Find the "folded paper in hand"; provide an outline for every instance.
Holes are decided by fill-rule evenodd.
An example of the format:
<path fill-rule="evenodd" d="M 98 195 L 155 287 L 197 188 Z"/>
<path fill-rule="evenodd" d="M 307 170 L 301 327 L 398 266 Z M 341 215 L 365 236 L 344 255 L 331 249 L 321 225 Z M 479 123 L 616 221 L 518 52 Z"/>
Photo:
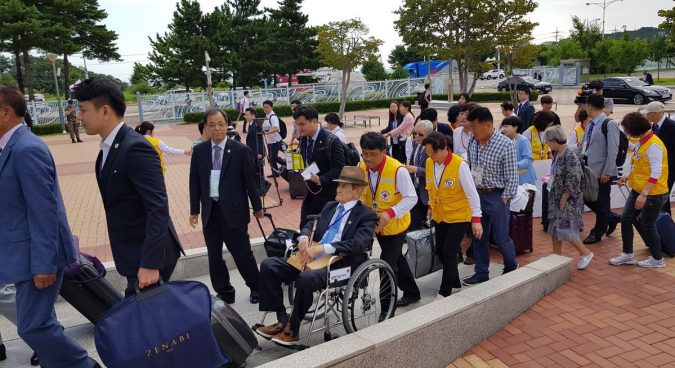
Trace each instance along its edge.
<path fill-rule="evenodd" d="M 317 174 L 319 173 L 319 169 L 315 162 L 313 163 L 305 169 L 301 174 L 304 180 L 310 180 L 311 176 L 311 174 Z"/>

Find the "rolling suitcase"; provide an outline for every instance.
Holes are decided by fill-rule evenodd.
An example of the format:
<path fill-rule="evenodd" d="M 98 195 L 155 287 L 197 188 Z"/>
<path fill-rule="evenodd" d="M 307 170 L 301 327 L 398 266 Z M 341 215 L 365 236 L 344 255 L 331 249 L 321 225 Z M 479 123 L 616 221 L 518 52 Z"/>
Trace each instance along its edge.
<path fill-rule="evenodd" d="M 297 245 L 297 240 L 301 233 L 291 229 L 279 228 L 276 227 L 274 222 L 270 213 L 265 212 L 264 216 L 270 219 L 273 230 L 271 234 L 265 237 L 264 248 L 268 257 L 282 257 L 287 258 L 287 251 L 293 246 Z M 263 236 L 265 236 L 260 220 L 256 218 L 258 225 Z"/>
<path fill-rule="evenodd" d="M 522 253 L 526 251 L 533 252 L 533 219 L 531 213 L 521 213 L 511 212 L 509 222 L 509 237 L 513 240 L 516 254 Z"/>
<path fill-rule="evenodd" d="M 105 269 L 97 258 L 84 254 L 80 254 L 79 268 L 73 277 L 64 277 L 60 291 L 60 295 L 70 304 L 92 323 L 96 324 L 104 313 L 123 299 L 123 295 L 112 286 L 105 278 Z"/>
<path fill-rule="evenodd" d="M 253 331 L 236 311 L 218 298 L 213 298 L 211 325 L 216 340 L 221 350 L 230 360 L 233 365 L 237 367 L 244 365 L 245 361 L 258 346 L 258 341 Z"/>
<path fill-rule="evenodd" d="M 675 257 L 675 224 L 672 219 L 670 215 L 666 213 L 661 213 L 658 218 L 656 224 L 656 229 L 659 234 L 661 242 L 661 251 L 671 257 Z"/>
<path fill-rule="evenodd" d="M 437 255 L 435 241 L 435 232 L 431 229 L 424 229 L 408 232 L 406 235 L 406 241 L 408 248 L 405 257 L 410 267 L 411 271 L 416 279 L 425 276 L 442 268 L 442 263 Z"/>
<path fill-rule="evenodd" d="M 304 180 L 301 174 L 303 172 L 300 170 L 290 170 L 284 167 L 282 167 L 280 175 L 284 179 L 289 183 L 289 192 L 291 199 L 304 198 L 306 191 L 306 185 Z"/>

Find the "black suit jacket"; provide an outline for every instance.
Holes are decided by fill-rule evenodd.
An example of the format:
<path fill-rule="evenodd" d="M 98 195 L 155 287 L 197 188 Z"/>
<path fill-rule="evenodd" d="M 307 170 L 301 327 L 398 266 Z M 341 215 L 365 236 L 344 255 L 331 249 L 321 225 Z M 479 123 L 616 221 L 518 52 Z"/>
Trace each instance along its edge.
<path fill-rule="evenodd" d="M 375 234 L 374 231 L 378 221 L 377 215 L 359 201 L 350 212 L 342 233 L 341 240 L 332 244 L 336 249 L 335 254 L 344 256 L 343 259 L 336 263 L 334 267 L 338 268 L 351 266 L 356 267 L 361 263 L 367 259 L 366 252 L 372 249 L 372 245 Z M 319 242 L 327 231 L 339 203 L 334 201 L 326 203 L 321 213 L 321 217 L 317 225 L 313 240 Z M 304 236 L 310 236 L 312 230 L 313 222 L 309 221 L 301 231 Z"/>
<path fill-rule="evenodd" d="M 174 227 L 170 218 L 166 188 L 158 154 L 145 138 L 134 131 L 129 126 L 123 125 L 116 136 L 105 161 L 103 168 L 99 171 L 102 155 L 101 151 L 96 161 L 96 175 L 104 206 L 112 252 L 116 267 L 120 274 L 127 277 L 136 276 L 139 268 L 160 269 L 175 263 L 182 250 Z"/>
<path fill-rule="evenodd" d="M 381 130 L 380 133 L 383 134 L 389 133 L 391 130 L 395 129 L 394 124 L 394 120 L 390 120 L 386 128 Z M 404 117 L 400 115 L 396 117 L 396 127 L 400 126 L 402 122 Z M 390 138 L 390 143 L 393 142 L 393 138 Z"/>
<path fill-rule="evenodd" d="M 669 172 L 669 180 L 672 182 L 675 178 L 675 121 L 669 118 L 666 118 L 663 123 L 661 127 L 657 136 L 661 139 L 666 147 L 667 151 L 668 162 Z"/>
<path fill-rule="evenodd" d="M 338 138 L 334 139 L 331 147 L 328 147 L 327 140 L 328 136 L 333 134 L 323 129 L 321 129 L 314 145 L 313 154 L 309 155 L 309 151 L 313 147 L 307 147 L 309 137 L 302 137 L 300 143 L 300 150 L 307 167 L 315 161 L 320 171 L 318 175 L 320 179 L 321 186 L 317 185 L 310 181 L 307 181 L 310 190 L 314 193 L 321 191 L 316 195 L 318 196 L 332 200 L 336 197 L 337 183 L 332 181 L 338 178 L 342 169 L 345 164 L 343 146 Z M 331 153 L 330 161 L 328 155 L 328 149 Z M 307 157 L 311 156 L 311 160 Z"/>
<path fill-rule="evenodd" d="M 254 120 L 249 127 L 248 133 L 246 137 L 246 144 L 255 155 L 261 155 L 264 157 L 266 156 L 265 153 L 266 146 L 264 142 L 263 134 L 256 134 L 257 131 L 256 126 L 260 123 Z M 246 124 L 246 122 L 243 123 Z"/>
<path fill-rule="evenodd" d="M 223 154 L 219 188 L 219 205 L 228 228 L 234 229 L 247 226 L 250 221 L 249 199 L 254 211 L 263 210 L 256 180 L 258 174 L 254 169 L 252 152 L 247 146 L 228 138 Z M 190 213 L 194 215 L 199 214 L 201 205 L 202 224 L 204 227 L 210 217 L 212 206 L 212 200 L 210 196 L 210 178 L 212 167 L 212 144 L 210 140 L 195 147 L 192 154 L 190 170 Z"/>

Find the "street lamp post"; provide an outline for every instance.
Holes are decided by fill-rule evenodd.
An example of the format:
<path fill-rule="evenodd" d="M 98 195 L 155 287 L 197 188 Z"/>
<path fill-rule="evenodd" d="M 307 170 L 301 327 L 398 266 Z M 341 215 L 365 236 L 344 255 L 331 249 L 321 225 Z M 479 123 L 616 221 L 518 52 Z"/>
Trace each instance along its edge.
<path fill-rule="evenodd" d="M 614 3 L 620 1 L 624 1 L 622 0 L 610 0 L 612 1 L 603 0 L 602 3 L 598 2 L 587 2 L 586 5 L 588 6 L 592 5 L 596 5 L 602 8 L 603 12 L 602 17 L 602 37 L 604 40 L 605 30 L 605 16 L 606 8 L 613 4 Z"/>
<path fill-rule="evenodd" d="M 65 128 L 64 115 L 63 108 L 61 104 L 59 88 L 58 84 L 57 75 L 56 65 L 57 55 L 53 54 L 48 54 L 48 58 L 52 64 L 53 68 L 53 72 L 56 92 L 59 116 L 61 128 L 64 134 L 66 132 Z"/>

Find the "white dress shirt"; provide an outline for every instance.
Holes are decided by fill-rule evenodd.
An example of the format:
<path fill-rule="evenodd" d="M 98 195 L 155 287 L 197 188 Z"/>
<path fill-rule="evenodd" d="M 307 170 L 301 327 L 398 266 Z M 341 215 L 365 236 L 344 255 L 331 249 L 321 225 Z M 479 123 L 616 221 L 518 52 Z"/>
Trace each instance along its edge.
<path fill-rule="evenodd" d="M 394 210 L 396 220 L 397 219 L 401 218 L 414 207 L 418 200 L 414 185 L 410 175 L 404 166 L 400 166 L 396 173 L 396 191 L 400 193 L 403 197 L 401 201 L 390 209 Z M 379 171 L 374 172 L 369 169 L 370 186 L 373 193 L 375 193 L 379 175 Z"/>
<path fill-rule="evenodd" d="M 124 124 L 123 120 L 113 129 L 106 139 L 103 140 L 100 145 L 100 148 L 102 152 L 102 157 L 99 169 L 100 170 L 103 168 L 108 155 L 117 134 Z"/>
<path fill-rule="evenodd" d="M 459 182 L 469 202 L 471 209 L 473 218 L 478 218 L 482 216 L 482 213 L 480 205 L 480 198 L 476 189 L 469 165 L 465 161 L 460 163 L 459 172 Z M 440 184 L 445 167 L 444 163 L 439 164 L 434 162 L 434 176 L 436 189 Z"/>
<path fill-rule="evenodd" d="M 175 155 L 181 155 L 185 154 L 185 151 L 181 149 L 174 148 L 167 145 L 167 144 L 160 140 L 159 143 L 159 148 L 163 153 Z"/>
<path fill-rule="evenodd" d="M 343 204 L 339 204 L 338 206 L 342 205 L 344 208 L 338 231 L 332 241 L 333 243 L 336 242 L 341 241 L 343 232 L 351 211 L 354 207 L 357 204 L 358 200 L 353 200 Z M 325 253 L 329 253 L 333 254 L 336 252 L 336 248 L 330 244 L 322 244 Z M 328 231 L 330 227 L 337 219 L 338 211 L 336 206 L 334 214 L 329 223 L 329 227 L 325 230 Z M 298 240 L 307 239 L 309 238 L 305 235 L 298 237 Z"/>
<path fill-rule="evenodd" d="M 266 115 L 267 120 L 268 119 L 270 126 L 270 130 L 275 127 L 279 130 L 279 132 L 276 132 L 272 134 L 267 137 L 267 142 L 270 144 L 276 143 L 281 141 L 282 139 L 281 135 L 280 134 L 280 124 L 278 116 L 272 111 L 271 113 Z"/>
<path fill-rule="evenodd" d="M 17 130 L 21 127 L 25 125 L 22 123 L 17 125 L 4 134 L 0 139 L 0 151 L 4 149 L 14 133 Z"/>

